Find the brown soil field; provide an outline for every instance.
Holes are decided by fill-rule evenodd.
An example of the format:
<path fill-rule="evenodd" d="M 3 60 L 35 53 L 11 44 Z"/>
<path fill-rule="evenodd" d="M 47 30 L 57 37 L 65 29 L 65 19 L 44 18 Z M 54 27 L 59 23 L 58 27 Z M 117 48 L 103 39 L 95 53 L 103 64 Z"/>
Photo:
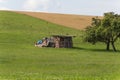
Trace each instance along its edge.
<path fill-rule="evenodd" d="M 17 13 L 24 14 L 34 17 L 42 19 L 56 24 L 62 25 L 68 27 L 75 28 L 76 29 L 80 29 L 80 30 L 85 28 L 91 24 L 91 21 L 93 17 L 97 17 L 96 16 L 92 16 L 78 15 L 64 14 L 50 13 L 35 12 L 29 12 L 17 11 Z"/>

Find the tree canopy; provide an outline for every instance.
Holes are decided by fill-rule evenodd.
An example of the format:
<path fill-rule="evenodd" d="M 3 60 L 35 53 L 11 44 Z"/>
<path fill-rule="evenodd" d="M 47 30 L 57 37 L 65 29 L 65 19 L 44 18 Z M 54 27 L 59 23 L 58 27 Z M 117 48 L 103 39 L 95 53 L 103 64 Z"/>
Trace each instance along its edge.
<path fill-rule="evenodd" d="M 110 50 L 110 43 L 112 46 L 114 51 L 116 51 L 115 43 L 118 39 L 119 37 L 120 39 L 120 15 L 113 13 L 115 12 L 110 12 L 108 13 L 104 13 L 104 17 L 101 19 L 97 18 L 99 17 L 93 18 L 92 19 L 92 24 L 86 28 L 85 32 L 86 32 L 85 40 L 86 42 L 90 42 L 90 43 L 94 44 L 98 42 L 104 42 L 106 45 L 106 50 Z"/>

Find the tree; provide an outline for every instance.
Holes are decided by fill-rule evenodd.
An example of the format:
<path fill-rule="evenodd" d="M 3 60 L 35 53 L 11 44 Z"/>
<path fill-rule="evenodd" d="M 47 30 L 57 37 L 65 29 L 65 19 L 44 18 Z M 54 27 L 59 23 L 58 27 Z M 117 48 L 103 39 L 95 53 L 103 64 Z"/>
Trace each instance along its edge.
<path fill-rule="evenodd" d="M 106 50 L 110 50 L 110 44 L 111 44 L 114 51 L 116 51 L 115 43 L 118 39 L 119 37 L 120 39 L 120 15 L 114 13 L 114 12 L 110 12 L 108 13 L 104 13 L 104 17 L 101 19 L 100 19 L 97 17 L 92 19 L 92 23 L 91 26 L 88 26 L 85 31 L 86 32 L 85 41 L 88 42 L 95 44 L 95 43 L 100 42 L 104 42 L 106 45 Z"/>

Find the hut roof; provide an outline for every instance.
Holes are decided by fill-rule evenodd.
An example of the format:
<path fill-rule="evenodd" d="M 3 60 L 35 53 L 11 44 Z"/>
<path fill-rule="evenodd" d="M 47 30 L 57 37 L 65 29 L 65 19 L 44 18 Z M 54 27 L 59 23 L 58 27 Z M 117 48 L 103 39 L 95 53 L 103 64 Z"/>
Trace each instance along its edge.
<path fill-rule="evenodd" d="M 62 38 L 69 37 L 73 37 L 75 36 L 65 35 L 51 35 L 54 37 L 64 37 Z"/>

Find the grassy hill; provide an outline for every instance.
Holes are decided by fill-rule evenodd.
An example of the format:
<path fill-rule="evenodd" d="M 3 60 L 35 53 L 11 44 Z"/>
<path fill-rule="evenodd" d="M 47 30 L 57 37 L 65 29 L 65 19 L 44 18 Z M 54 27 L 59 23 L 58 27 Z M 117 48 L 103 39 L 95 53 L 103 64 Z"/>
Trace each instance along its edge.
<path fill-rule="evenodd" d="M 42 19 L 56 24 L 63 25 L 67 27 L 78 29 L 83 29 L 87 27 L 85 26 L 89 26 L 91 23 L 92 18 L 96 16 L 92 16 L 80 15 L 74 15 L 68 14 L 70 15 L 66 14 L 62 14 L 52 13 L 47 13 L 33 12 L 17 12 L 19 13 L 28 15 L 34 17 Z M 100 16 L 99 18 L 101 18 Z"/>
<path fill-rule="evenodd" d="M 117 53 L 111 52 L 113 51 L 108 52 L 104 50 L 105 46 L 101 43 L 95 44 L 97 45 L 93 45 L 86 43 L 82 42 L 82 37 L 81 39 L 82 32 L 78 30 L 55 24 L 40 19 L 25 15 L 26 14 L 20 14 L 12 12 L 4 11 L 0 11 L 0 80 L 119 80 L 120 78 L 120 51 L 116 52 Z M 74 38 L 74 48 L 70 49 L 66 49 L 64 48 L 60 49 L 54 48 L 40 48 L 34 47 L 34 42 L 44 37 L 53 35 L 54 34 L 61 34 L 65 35 L 67 34 L 74 35 L 78 36 Z M 118 50 L 120 48 L 120 44 L 118 41 L 117 46 Z"/>
<path fill-rule="evenodd" d="M 24 15 L 25 14 L 19 14 L 12 12 L 0 12 L 0 26 L 1 38 L 4 38 L 0 40 L 2 41 L 0 42 L 6 42 L 21 43 L 19 44 L 24 43 L 33 43 L 33 41 L 41 38 L 57 34 L 63 35 L 61 34 L 66 35 L 66 34 L 73 35 L 71 34 L 77 35 L 79 31 L 78 30 L 74 30 L 71 28 L 67 28 L 63 26 L 58 25 L 51 23 L 48 22 L 43 20 L 39 19 Z M 7 35 L 9 37 L 4 37 Z"/>

